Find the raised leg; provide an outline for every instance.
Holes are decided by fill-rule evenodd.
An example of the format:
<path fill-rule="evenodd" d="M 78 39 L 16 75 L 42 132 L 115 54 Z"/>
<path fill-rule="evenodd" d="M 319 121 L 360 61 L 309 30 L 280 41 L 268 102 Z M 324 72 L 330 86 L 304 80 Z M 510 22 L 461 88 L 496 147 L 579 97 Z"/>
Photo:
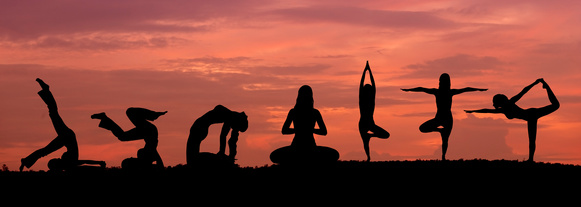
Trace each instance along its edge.
<path fill-rule="evenodd" d="M 424 133 L 435 132 L 435 131 L 439 132 L 440 130 L 439 126 L 441 125 L 438 120 L 434 118 L 435 119 L 431 119 L 425 122 L 421 125 L 420 124 L 419 130 Z"/>
<path fill-rule="evenodd" d="M 54 140 L 53 140 L 46 146 L 42 148 L 35 151 L 25 158 L 21 159 L 21 165 L 19 169 L 22 171 L 24 167 L 30 168 L 36 161 L 42 157 L 46 156 L 51 153 L 65 146 L 65 143 L 64 143 L 62 138 L 57 136 Z"/>
<path fill-rule="evenodd" d="M 551 103 L 550 105 L 540 108 L 537 111 L 537 118 L 539 118 L 549 114 L 557 110 L 560 106 L 560 104 L 553 92 L 546 82 L 542 81 L 543 85 L 543 88 L 545 88 L 547 92 L 548 98 Z"/>
<path fill-rule="evenodd" d="M 93 119 L 97 119 L 101 120 L 98 126 L 105 129 L 110 130 L 113 134 L 115 136 L 121 141 L 129 141 L 129 139 L 126 139 L 125 132 L 121 127 L 112 120 L 103 112 L 101 113 L 94 114 L 90 117 Z"/>

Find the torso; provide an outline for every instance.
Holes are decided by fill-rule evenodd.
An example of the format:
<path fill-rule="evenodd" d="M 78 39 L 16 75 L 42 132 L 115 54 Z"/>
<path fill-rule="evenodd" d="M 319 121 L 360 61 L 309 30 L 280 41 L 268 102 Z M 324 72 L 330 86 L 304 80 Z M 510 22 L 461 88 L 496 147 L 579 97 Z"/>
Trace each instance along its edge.
<path fill-rule="evenodd" d="M 228 117 L 230 117 L 232 111 L 221 105 L 217 105 L 213 110 L 209 111 L 199 118 L 194 122 L 194 125 L 202 125 L 208 127 L 212 124 L 219 123 L 223 123 L 227 121 L 228 121 Z"/>
<path fill-rule="evenodd" d="M 452 95 L 450 90 L 442 90 L 438 89 L 435 95 L 436 99 L 437 110 L 436 117 L 446 118 L 448 117 L 452 117 L 451 109 L 452 103 Z"/>
<path fill-rule="evenodd" d="M 304 111 L 295 109 L 291 109 L 293 115 L 292 119 L 295 131 L 295 135 L 291 145 L 298 146 L 316 146 L 315 140 L 313 135 L 316 121 L 316 117 L 319 112 L 315 109 Z"/>
<path fill-rule="evenodd" d="M 221 105 L 217 105 L 215 108 L 209 111 L 200 117 L 195 121 L 190 129 L 190 136 L 198 137 L 198 139 L 203 139 L 207 136 L 209 127 L 213 124 L 220 123 L 225 123 L 229 122 L 230 116 L 231 118 L 232 111 Z"/>
<path fill-rule="evenodd" d="M 158 144 L 158 131 L 155 125 L 151 123 L 147 122 L 147 123 L 146 127 L 143 127 L 142 130 L 143 135 L 145 143 L 145 144 L 144 148 L 147 148 L 156 149 L 156 148 Z"/>
<path fill-rule="evenodd" d="M 502 108 L 502 113 L 509 119 L 517 118 L 525 120 L 527 120 L 527 116 L 526 115 L 525 110 L 524 110 L 515 104 L 509 104 L 506 108 Z"/>
<path fill-rule="evenodd" d="M 375 106 L 375 90 L 374 90 L 370 93 L 365 93 L 360 92 L 359 97 L 360 120 L 360 122 L 363 121 L 373 121 L 373 117 Z"/>

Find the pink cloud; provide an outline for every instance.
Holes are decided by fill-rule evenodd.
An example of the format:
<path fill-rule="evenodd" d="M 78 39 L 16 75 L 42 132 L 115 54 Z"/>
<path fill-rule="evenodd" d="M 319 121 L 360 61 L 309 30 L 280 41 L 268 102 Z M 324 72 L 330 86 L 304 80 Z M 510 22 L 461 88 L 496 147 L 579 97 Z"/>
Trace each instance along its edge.
<path fill-rule="evenodd" d="M 248 12 L 248 9 L 239 10 L 238 8 L 250 8 L 257 5 L 260 1 L 213 1 L 209 2 L 203 1 L 176 1 L 168 2 L 150 1 L 133 2 L 127 1 L 121 2 L 117 1 L 83 2 L 68 1 L 60 3 L 40 1 L 28 2 L 8 2 L 0 10 L 6 18 L 0 19 L 0 33 L 6 38 L 14 39 L 35 38 L 46 35 L 97 32 L 192 32 L 209 30 L 207 25 L 191 25 L 162 23 L 158 21 L 172 22 L 186 20 L 203 21 L 214 18 L 235 16 L 238 14 Z"/>
<path fill-rule="evenodd" d="M 506 141 L 509 131 L 509 127 L 505 120 L 488 118 L 477 118 L 472 115 L 468 115 L 466 119 L 458 120 L 454 122 L 454 128 L 450 138 L 448 156 L 452 159 L 520 159 L 527 156 L 525 155 L 518 155 L 514 154 L 511 147 L 507 145 Z M 441 147 L 433 153 L 436 155 L 441 155 Z M 526 141 L 526 139 L 522 139 L 522 141 Z"/>
<path fill-rule="evenodd" d="M 36 94 L 39 89 L 33 79 L 41 77 L 51 84 L 65 120 L 77 132 L 81 151 L 85 151 L 88 159 L 98 159 L 98 152 L 115 148 L 120 143 L 88 117 L 91 113 L 106 111 L 126 128 L 131 126 L 124 114 L 126 107 L 138 106 L 170 112 L 156 123 L 160 130 L 160 152 L 170 165 L 184 162 L 184 146 L 189 128 L 195 119 L 217 104 L 223 104 L 235 110 L 247 111 L 251 127 L 240 139 L 240 163 L 247 165 L 269 164 L 268 155 L 274 148 L 288 144 L 292 137 L 280 135 L 281 121 L 295 102 L 297 88 L 306 83 L 314 88 L 315 101 L 329 127 L 329 136 L 316 138 L 318 143 L 337 148 L 345 159 L 358 159 L 363 153 L 357 129 L 357 86 L 365 61 L 369 60 L 377 82 L 376 122 L 393 134 L 391 139 L 371 141 L 376 160 L 431 158 L 441 143 L 437 134 L 422 134 L 416 128 L 435 113 L 434 98 L 423 94 L 404 94 L 399 88 L 414 86 L 437 87 L 437 78 L 442 71 L 451 74 L 454 88 L 468 86 L 490 88 L 488 92 L 456 97 L 452 110 L 457 124 L 454 129 L 450 153 L 459 158 L 493 157 L 494 151 L 509 158 L 526 153 L 522 124 L 505 120 L 501 117 L 469 117 L 461 110 L 491 106 L 491 98 L 495 93 L 515 94 L 534 79 L 543 77 L 548 81 L 562 103 L 562 108 L 543 121 L 540 133 L 560 134 L 550 142 L 539 143 L 539 158 L 545 161 L 558 158 L 571 163 L 580 163 L 575 130 L 581 123 L 578 117 L 581 105 L 578 96 L 580 28 L 579 2 L 512 1 L 508 3 L 496 1 L 415 1 L 301 2 L 290 5 L 272 1 L 201 1 L 79 2 L 11 1 L 0 7 L 0 88 L 5 101 L 1 102 L 0 132 L 2 153 L 0 163 L 8 163 L 12 170 L 20 158 L 34 148 L 46 143 L 54 136 L 45 107 Z M 547 95 L 535 90 L 522 99 L 531 107 L 542 106 Z M 471 131 L 481 131 L 479 124 L 490 123 L 487 133 L 492 139 L 472 137 Z M 215 151 L 217 131 L 212 131 L 204 150 Z M 490 153 L 461 151 L 473 148 L 475 144 L 489 145 Z M 117 163 L 127 154 L 103 156 L 108 162 Z M 134 153 L 132 146 L 127 146 L 128 153 Z M 507 153 L 506 146 L 513 150 L 513 154 Z"/>
<path fill-rule="evenodd" d="M 480 57 L 464 54 L 459 54 L 454 56 L 442 58 L 434 60 L 425 61 L 424 63 L 412 64 L 404 67 L 405 69 L 409 69 L 411 71 L 407 75 L 408 77 L 421 78 L 419 77 L 430 78 L 438 77 L 439 75 L 448 71 L 454 71 L 450 75 L 454 77 L 479 76 L 492 72 L 497 73 L 502 73 L 504 63 L 502 61 L 495 57 L 488 56 Z"/>
<path fill-rule="evenodd" d="M 340 23 L 361 26 L 370 26 L 388 28 L 404 28 L 427 29 L 440 29 L 456 27 L 456 23 L 452 21 L 440 18 L 428 12 L 401 11 L 379 10 L 368 9 L 356 7 L 344 7 L 312 6 L 310 7 L 300 7 L 283 9 L 272 11 L 273 15 L 281 17 L 284 19 L 304 23 Z"/>

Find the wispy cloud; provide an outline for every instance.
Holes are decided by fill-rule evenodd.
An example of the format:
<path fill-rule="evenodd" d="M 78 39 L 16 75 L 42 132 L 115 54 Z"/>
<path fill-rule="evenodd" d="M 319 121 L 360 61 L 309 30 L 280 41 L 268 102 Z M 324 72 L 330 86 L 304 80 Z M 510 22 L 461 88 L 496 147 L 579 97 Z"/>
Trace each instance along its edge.
<path fill-rule="evenodd" d="M 495 57 L 487 56 L 480 57 L 466 54 L 457 54 L 459 55 L 432 60 L 425 61 L 424 63 L 411 64 L 404 67 L 404 69 L 409 69 L 410 73 L 405 76 L 419 78 L 432 78 L 439 77 L 440 74 L 445 73 L 450 73 L 451 76 L 456 77 L 460 77 L 475 76 L 494 73 L 500 73 L 504 70 L 503 68 L 504 62 Z"/>
<path fill-rule="evenodd" d="M 507 156 L 526 153 L 526 126 L 517 120 L 505 121 L 501 114 L 493 119 L 468 117 L 461 109 L 491 107 L 491 98 L 495 93 L 515 94 L 536 78 L 545 77 L 563 105 L 560 109 L 543 120 L 538 140 L 548 147 L 538 150 L 538 155 L 556 154 L 577 158 L 571 163 L 580 163 L 575 129 L 580 127 L 578 90 L 581 32 L 581 3 L 574 1 L 340 1 L 234 1 L 230 0 L 200 1 L 171 0 L 167 1 L 4 1 L 0 9 L 0 84 L 2 96 L 0 126 L 0 148 L 4 148 L 1 162 L 8 158 L 17 164 L 25 152 L 47 143 L 55 135 L 42 102 L 36 94 L 39 89 L 34 79 L 41 76 L 50 84 L 65 120 L 77 133 L 81 150 L 95 153 L 116 148 L 120 143 L 88 117 L 93 113 L 107 111 L 126 128 L 132 126 L 123 113 L 127 107 L 138 106 L 170 111 L 155 123 L 159 127 L 161 155 L 171 164 L 184 163 L 183 147 L 189 128 L 195 119 L 219 103 L 235 110 L 248 112 L 251 127 L 239 140 L 239 162 L 250 165 L 269 164 L 268 153 L 276 147 L 288 144 L 293 137 L 280 135 L 281 120 L 294 104 L 298 88 L 305 84 L 312 85 L 316 106 L 321 110 L 329 128 L 329 137 L 317 137 L 317 143 L 337 148 L 343 155 L 364 153 L 357 129 L 358 113 L 358 85 L 366 60 L 370 61 L 377 86 L 375 121 L 393 135 L 390 139 L 373 143 L 372 149 L 384 159 L 435 157 L 433 153 L 441 143 L 439 134 L 423 134 L 416 128 L 436 113 L 433 95 L 403 93 L 400 88 L 413 86 L 437 87 L 437 76 L 445 72 L 452 76 L 453 87 L 467 86 L 489 88 L 488 92 L 472 93 L 454 98 L 455 128 L 449 153 L 461 152 L 460 145 L 472 150 L 475 143 Z M 522 99 L 527 106 L 538 107 L 546 104 L 546 94 L 538 87 Z M 128 156 L 126 152 L 106 157 L 114 163 Z M 216 142 L 204 142 L 203 147 L 212 153 L 217 149 Z M 117 148 L 128 150 L 142 146 L 137 144 Z M 206 141 L 215 140 L 217 133 L 211 133 Z M 549 134 L 560 136 L 545 139 Z M 488 133 L 490 140 L 480 135 Z M 507 153 L 507 147 L 513 150 L 513 154 Z M 456 154 L 461 158 L 469 154 Z"/>
<path fill-rule="evenodd" d="M 346 24 L 360 26 L 368 26 L 386 28 L 403 28 L 426 29 L 443 29 L 458 26 L 455 22 L 438 17 L 429 12 L 403 11 L 380 10 L 355 7 L 346 7 L 310 6 L 308 7 L 301 7 L 281 9 L 272 11 L 273 15 L 278 17 L 285 21 L 290 21 L 304 23 L 331 23 Z"/>

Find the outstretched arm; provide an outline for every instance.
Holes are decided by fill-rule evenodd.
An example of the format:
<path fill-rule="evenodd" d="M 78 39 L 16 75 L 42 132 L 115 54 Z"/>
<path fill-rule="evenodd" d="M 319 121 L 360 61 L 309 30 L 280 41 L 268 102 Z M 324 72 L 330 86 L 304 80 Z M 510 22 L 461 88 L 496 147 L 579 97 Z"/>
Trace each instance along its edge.
<path fill-rule="evenodd" d="M 465 110 L 466 113 L 502 113 L 502 112 L 496 109 L 481 109 L 477 110 Z"/>
<path fill-rule="evenodd" d="M 404 89 L 400 89 L 403 91 L 408 92 L 412 91 L 410 92 L 424 92 L 430 94 L 436 94 L 434 93 L 438 90 L 434 88 L 433 88 L 415 87 L 417 88 Z"/>
<path fill-rule="evenodd" d="M 225 154 L 226 143 L 226 139 L 228 134 L 229 133 L 231 128 L 231 124 L 228 122 L 224 122 L 223 126 L 222 127 L 219 139 L 220 147 L 219 145 L 219 150 L 218 154 L 223 155 Z"/>
<path fill-rule="evenodd" d="M 239 131 L 235 130 L 232 130 L 230 139 L 228 141 L 229 150 L 229 154 L 228 156 L 233 159 L 234 159 L 237 153 L 237 143 L 239 135 Z"/>
<path fill-rule="evenodd" d="M 465 92 L 482 91 L 487 91 L 488 89 L 475 88 L 469 87 L 465 87 L 467 88 L 457 89 L 453 89 L 451 90 L 453 95 L 457 95 Z"/>
<path fill-rule="evenodd" d="M 369 73 L 371 84 L 373 87 L 374 89 L 375 87 L 375 82 L 373 77 L 372 72 L 370 68 L 366 68 L 369 70 Z"/>
<path fill-rule="evenodd" d="M 514 96 L 509 100 L 514 103 L 515 103 L 523 97 L 523 95 L 527 93 L 532 87 L 541 82 L 542 79 L 537 79 L 536 81 L 531 84 L 523 88 L 523 90 L 518 94 Z"/>

